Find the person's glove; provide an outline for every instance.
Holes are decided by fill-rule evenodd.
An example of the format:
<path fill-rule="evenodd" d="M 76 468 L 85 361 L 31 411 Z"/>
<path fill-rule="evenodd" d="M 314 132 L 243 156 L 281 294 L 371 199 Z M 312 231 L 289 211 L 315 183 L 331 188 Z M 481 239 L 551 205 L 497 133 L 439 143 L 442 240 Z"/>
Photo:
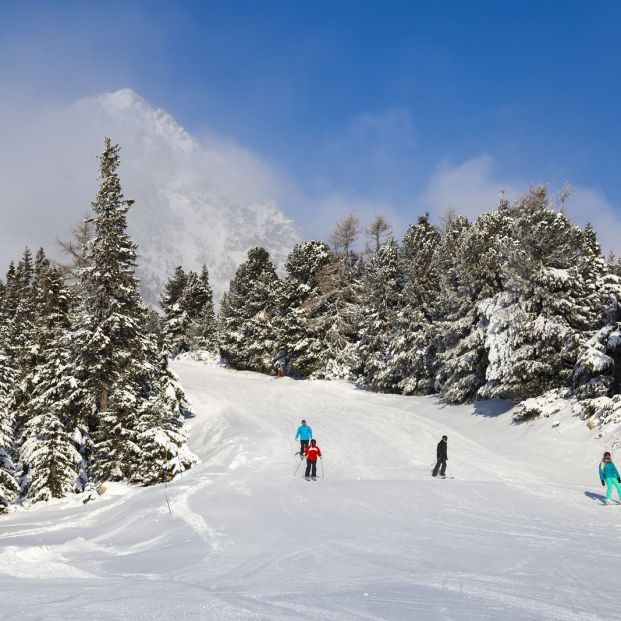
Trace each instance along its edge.
<path fill-rule="evenodd" d="M 617 480 L 620 484 L 621 482 L 621 477 L 617 477 Z"/>
<path fill-rule="evenodd" d="M 602 480 L 601 482 L 602 486 L 605 486 L 605 482 Z"/>

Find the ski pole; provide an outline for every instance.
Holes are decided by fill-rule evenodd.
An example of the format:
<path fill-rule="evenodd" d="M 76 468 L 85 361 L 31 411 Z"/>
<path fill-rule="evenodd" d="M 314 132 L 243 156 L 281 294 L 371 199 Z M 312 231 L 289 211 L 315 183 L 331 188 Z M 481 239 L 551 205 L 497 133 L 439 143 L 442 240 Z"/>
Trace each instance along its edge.
<path fill-rule="evenodd" d="M 303 460 L 304 459 L 301 459 L 294 473 L 293 477 L 295 477 Z"/>
<path fill-rule="evenodd" d="M 167 466 L 167 447 L 165 450 L 164 477 L 164 493 L 169 512 L 172 516 L 172 512 L 167 492 L 168 481 Z"/>

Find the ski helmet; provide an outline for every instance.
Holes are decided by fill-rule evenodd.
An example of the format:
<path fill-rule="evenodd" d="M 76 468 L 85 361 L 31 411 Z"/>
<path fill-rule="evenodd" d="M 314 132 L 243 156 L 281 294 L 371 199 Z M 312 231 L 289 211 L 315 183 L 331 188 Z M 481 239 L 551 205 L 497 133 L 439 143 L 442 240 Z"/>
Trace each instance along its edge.
<path fill-rule="evenodd" d="M 316 444 L 316 440 L 315 439 L 311 439 L 311 444 L 314 445 Z"/>
<path fill-rule="evenodd" d="M 611 459 L 611 453 L 607 451 L 605 451 L 603 457 L 605 459 Z"/>

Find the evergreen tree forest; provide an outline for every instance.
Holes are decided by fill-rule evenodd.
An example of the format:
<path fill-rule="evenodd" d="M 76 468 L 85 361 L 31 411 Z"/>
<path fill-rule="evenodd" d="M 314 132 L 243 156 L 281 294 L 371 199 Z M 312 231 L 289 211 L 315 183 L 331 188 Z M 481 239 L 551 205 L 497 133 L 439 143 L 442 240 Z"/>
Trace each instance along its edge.
<path fill-rule="evenodd" d="M 99 187 L 89 217 L 72 249 L 75 265 L 62 267 L 49 260 L 41 248 L 34 258 L 28 248 L 17 262 L 10 265 L 0 291 L 0 510 L 15 502 L 36 502 L 83 492 L 85 502 L 109 480 L 144 485 L 160 482 L 193 464 L 196 459 L 187 448 L 183 422 L 186 400 L 172 373 L 159 342 L 159 334 L 140 295 L 135 271 L 136 247 L 127 233 L 127 213 L 134 202 L 123 197 L 119 176 L 119 147 L 106 138 L 100 161 Z M 210 336 L 196 333 L 196 342 Z"/>
<path fill-rule="evenodd" d="M 208 335 L 217 334 L 217 347 L 224 363 L 232 368 L 284 374 L 297 378 L 347 379 L 366 390 L 412 395 L 435 394 L 449 404 L 501 397 L 519 403 L 516 419 L 548 413 L 558 399 L 574 399 L 582 416 L 621 417 L 621 281 L 616 258 L 603 259 L 593 228 L 573 225 L 564 210 L 564 189 L 560 200 L 551 198 L 545 186 L 536 186 L 512 203 L 503 199 L 497 209 L 471 220 L 450 212 L 439 226 L 424 213 L 397 242 L 381 215 L 364 231 L 353 214 L 338 223 L 328 243 L 305 240 L 293 248 L 280 276 L 264 248 L 253 248 L 235 274 L 215 319 L 211 297 L 203 328 Z M 163 301 L 171 350 L 191 349 L 189 328 L 183 328 L 197 317 L 182 300 L 191 289 L 189 277 L 179 268 L 167 286 Z"/>

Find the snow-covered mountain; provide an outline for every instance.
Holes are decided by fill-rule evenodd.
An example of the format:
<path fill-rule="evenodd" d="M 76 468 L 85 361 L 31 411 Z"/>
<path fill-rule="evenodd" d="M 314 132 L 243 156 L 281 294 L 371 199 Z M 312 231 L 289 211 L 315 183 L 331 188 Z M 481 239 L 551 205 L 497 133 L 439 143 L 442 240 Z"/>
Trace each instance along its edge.
<path fill-rule="evenodd" d="M 89 134 L 103 131 L 122 147 L 120 173 L 125 195 L 137 201 L 128 218 L 131 234 L 139 245 L 139 271 L 146 300 L 156 303 L 164 282 L 178 264 L 188 269 L 198 269 L 203 262 L 208 266 L 216 298 L 220 297 L 239 263 L 243 261 L 249 248 L 258 244 L 266 247 L 277 265 L 282 263 L 288 251 L 300 238 L 293 222 L 283 214 L 274 201 L 276 182 L 272 172 L 253 155 L 236 145 L 211 137 L 199 141 L 182 128 L 169 114 L 150 105 L 132 90 L 126 89 L 78 101 L 74 108 L 76 118 Z"/>

